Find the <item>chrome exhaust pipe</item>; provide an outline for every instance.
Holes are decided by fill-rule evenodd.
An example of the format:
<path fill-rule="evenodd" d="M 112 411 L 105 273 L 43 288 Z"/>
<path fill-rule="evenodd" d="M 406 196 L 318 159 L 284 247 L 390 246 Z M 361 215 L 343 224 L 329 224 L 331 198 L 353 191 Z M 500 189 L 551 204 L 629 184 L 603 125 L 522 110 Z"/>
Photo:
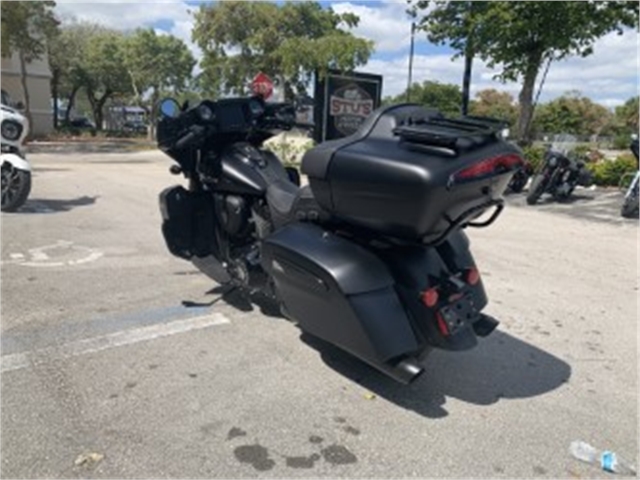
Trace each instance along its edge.
<path fill-rule="evenodd" d="M 424 372 L 424 368 L 420 365 L 416 359 L 412 358 L 407 358 L 391 365 L 387 363 L 379 364 L 374 364 L 374 366 L 395 380 L 403 384 L 408 385 L 414 381 Z"/>

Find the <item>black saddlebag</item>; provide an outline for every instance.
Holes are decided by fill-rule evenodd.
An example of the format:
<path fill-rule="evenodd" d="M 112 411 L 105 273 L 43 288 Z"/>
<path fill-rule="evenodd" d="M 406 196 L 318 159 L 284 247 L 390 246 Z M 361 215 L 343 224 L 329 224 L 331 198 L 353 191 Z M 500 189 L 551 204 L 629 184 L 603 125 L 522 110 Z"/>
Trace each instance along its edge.
<path fill-rule="evenodd" d="M 501 139 L 500 132 L 506 125 L 493 119 L 470 117 L 454 120 L 444 118 L 439 112 L 414 105 L 398 105 L 377 110 L 367 119 L 356 133 L 343 139 L 323 143 L 304 154 L 301 171 L 307 175 L 315 197 L 323 208 L 347 222 L 386 235 L 427 243 L 440 241 L 455 227 L 466 224 L 492 207 L 501 208 L 502 195 L 515 170 L 522 165 L 521 152 L 514 146 Z"/>
<path fill-rule="evenodd" d="M 347 240 L 325 231 L 318 226 L 307 223 L 296 223 L 284 227 L 267 238 L 264 242 L 262 252 L 262 265 L 276 283 L 276 289 L 288 317 L 298 322 L 302 330 L 338 346 L 393 376 L 403 376 L 403 373 L 394 372 L 394 359 L 403 358 L 419 350 L 420 346 L 409 319 L 394 289 L 394 280 L 384 263 L 369 251 Z"/>

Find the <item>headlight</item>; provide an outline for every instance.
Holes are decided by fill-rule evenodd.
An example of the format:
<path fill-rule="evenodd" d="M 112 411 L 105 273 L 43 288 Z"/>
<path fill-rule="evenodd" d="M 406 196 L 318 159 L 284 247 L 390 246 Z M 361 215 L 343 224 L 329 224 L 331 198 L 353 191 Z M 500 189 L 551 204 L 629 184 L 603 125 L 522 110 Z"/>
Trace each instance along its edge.
<path fill-rule="evenodd" d="M 19 139 L 21 135 L 23 130 L 23 126 L 19 123 L 12 120 L 4 120 L 1 125 L 1 134 L 4 139 L 11 141 L 15 141 Z"/>
<path fill-rule="evenodd" d="M 554 156 L 552 156 L 549 160 L 548 162 L 550 167 L 553 168 L 557 165 L 557 158 Z"/>
<path fill-rule="evenodd" d="M 197 112 L 201 119 L 205 121 L 209 121 L 213 119 L 214 115 L 213 109 L 209 106 L 205 104 L 200 104 L 197 108 Z"/>

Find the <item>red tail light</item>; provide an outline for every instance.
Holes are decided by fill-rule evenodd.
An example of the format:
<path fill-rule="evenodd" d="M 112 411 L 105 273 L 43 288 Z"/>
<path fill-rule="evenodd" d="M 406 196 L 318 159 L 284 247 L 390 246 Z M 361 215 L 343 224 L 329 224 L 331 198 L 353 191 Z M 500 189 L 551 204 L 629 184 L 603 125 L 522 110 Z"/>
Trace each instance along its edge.
<path fill-rule="evenodd" d="M 479 282 L 480 278 L 480 276 L 479 271 L 475 268 L 469 268 L 471 269 L 467 270 L 466 277 L 466 282 L 470 285 L 475 285 Z"/>
<path fill-rule="evenodd" d="M 421 299 L 424 305 L 430 308 L 436 305 L 439 297 L 436 287 L 432 287 L 434 288 L 429 289 L 422 293 Z"/>
<path fill-rule="evenodd" d="M 495 174 L 502 173 L 513 170 L 524 165 L 524 160 L 517 154 L 512 153 L 495 156 L 481 161 L 471 166 L 460 171 L 453 175 L 453 182 L 458 183 L 477 179 Z"/>
<path fill-rule="evenodd" d="M 436 316 L 437 324 L 441 334 L 444 336 L 448 336 L 449 334 L 449 330 L 445 321 L 440 313 L 437 313 Z"/>

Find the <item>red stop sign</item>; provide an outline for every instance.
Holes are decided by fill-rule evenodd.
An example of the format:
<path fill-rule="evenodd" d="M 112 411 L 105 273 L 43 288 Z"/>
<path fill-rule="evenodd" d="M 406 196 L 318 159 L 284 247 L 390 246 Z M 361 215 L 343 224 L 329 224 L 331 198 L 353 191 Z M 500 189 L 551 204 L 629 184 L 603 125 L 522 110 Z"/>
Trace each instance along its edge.
<path fill-rule="evenodd" d="M 253 79 L 251 83 L 251 88 L 254 94 L 261 96 L 265 100 L 271 96 L 273 92 L 273 82 L 270 77 L 262 72 L 259 72 Z"/>

